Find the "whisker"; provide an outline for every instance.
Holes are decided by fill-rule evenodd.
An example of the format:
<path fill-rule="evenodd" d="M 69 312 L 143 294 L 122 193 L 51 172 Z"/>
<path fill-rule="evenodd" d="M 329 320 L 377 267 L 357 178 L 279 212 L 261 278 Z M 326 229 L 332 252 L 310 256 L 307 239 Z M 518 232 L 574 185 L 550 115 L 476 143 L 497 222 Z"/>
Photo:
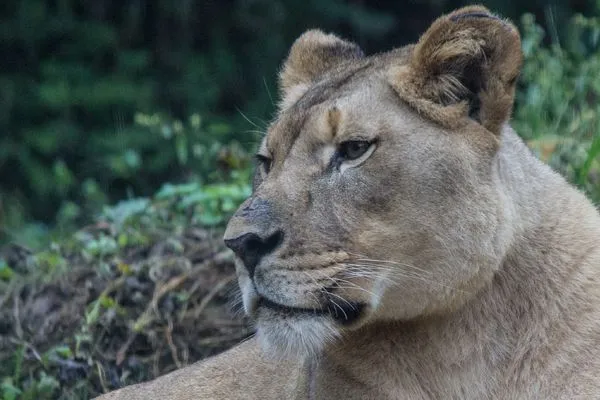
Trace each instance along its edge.
<path fill-rule="evenodd" d="M 342 267 L 346 266 L 343 264 L 339 264 L 342 269 L 333 276 L 330 276 L 324 273 L 321 275 L 325 278 L 331 281 L 336 288 L 340 287 L 339 283 L 345 283 L 351 286 L 346 287 L 347 289 L 351 287 L 365 292 L 370 295 L 375 296 L 373 292 L 367 290 L 361 287 L 355 283 L 339 277 L 339 275 L 348 272 Z M 321 272 L 323 271 L 316 270 L 314 272 Z"/>
<path fill-rule="evenodd" d="M 253 134 L 257 137 L 259 138 L 263 138 L 266 134 L 266 132 L 261 130 L 245 130 L 244 133 L 248 133 Z"/>
<path fill-rule="evenodd" d="M 343 313 L 346 320 L 348 319 L 348 317 L 344 309 L 336 303 L 333 299 L 329 299 L 330 302 L 334 304 L 337 308 L 339 308 L 342 313 Z"/>
<path fill-rule="evenodd" d="M 369 290 L 364 288 L 353 282 L 340 278 L 335 278 L 336 280 L 336 288 L 341 289 L 349 289 L 362 291 L 371 296 L 376 296 L 375 293 Z M 346 284 L 347 286 L 340 285 L 340 283 Z"/>
<path fill-rule="evenodd" d="M 359 290 L 364 292 L 369 295 L 373 297 L 377 297 L 377 295 L 373 292 L 363 288 L 357 286 L 353 284 L 353 285 L 348 286 L 340 285 L 337 286 L 338 289 L 344 289 Z"/>
<path fill-rule="evenodd" d="M 310 279 L 311 279 L 318 288 L 318 290 L 322 290 L 324 289 L 323 285 L 319 284 L 310 274 L 305 271 L 300 271 L 302 272 Z M 315 301 L 315 303 L 313 306 L 313 311 L 316 311 L 316 305 L 318 305 L 321 303 L 315 294 L 311 291 L 307 292 L 312 296 Z"/>
<path fill-rule="evenodd" d="M 459 291 L 465 293 L 469 293 L 468 291 L 462 290 L 431 279 L 431 276 L 422 276 L 413 271 L 405 271 L 395 268 L 380 268 L 380 266 L 365 264 L 349 264 L 345 264 L 352 267 L 349 271 L 346 271 L 346 274 L 353 274 L 353 277 L 376 278 L 382 278 L 377 274 L 377 270 L 382 271 L 390 272 L 393 276 L 387 278 L 391 283 L 400 284 L 406 283 L 393 278 L 402 278 L 415 279 L 449 289 Z"/>
<path fill-rule="evenodd" d="M 426 271 L 415 267 L 415 269 L 411 270 L 403 270 L 398 268 L 386 266 L 381 266 L 372 264 L 358 263 L 346 263 L 346 265 L 351 266 L 351 270 L 369 273 L 372 273 L 384 271 L 393 274 L 403 273 L 404 274 L 412 274 L 416 276 L 420 276 L 430 278 L 434 276 L 430 271 Z M 404 266 L 412 267 L 408 264 Z"/>
<path fill-rule="evenodd" d="M 419 270 L 423 272 L 430 273 L 430 271 L 425 270 L 414 265 L 400 262 L 391 260 L 373 259 L 361 254 L 357 253 L 348 252 L 348 254 L 352 255 L 358 258 L 352 261 L 364 261 L 372 263 L 376 263 L 389 264 L 407 267 Z"/>
<path fill-rule="evenodd" d="M 250 119 L 238 108 L 236 108 L 240 115 L 249 123 L 253 126 L 260 130 L 263 130 L 263 128 L 254 122 Z"/>
<path fill-rule="evenodd" d="M 347 300 L 340 296 L 334 293 L 328 292 L 329 297 L 330 296 L 334 296 L 339 299 L 346 303 L 351 308 L 354 310 L 356 310 L 355 306 Z M 329 299 L 329 300 L 333 302 L 333 300 Z"/>
<path fill-rule="evenodd" d="M 266 81 L 265 77 L 263 75 L 263 80 L 264 86 L 267 92 L 267 93 L 272 105 L 275 106 L 276 106 Z"/>
<path fill-rule="evenodd" d="M 380 271 L 366 271 L 356 270 L 354 271 L 350 270 L 346 276 L 352 276 L 356 278 L 361 278 L 359 277 L 374 279 L 383 279 L 395 283 L 394 278 L 397 277 L 412 277 L 424 279 L 429 280 L 434 280 L 429 277 L 424 277 L 410 271 L 393 271 L 395 272 L 386 271 L 383 273 Z"/>
<path fill-rule="evenodd" d="M 385 272 L 389 273 L 393 275 L 406 276 L 410 276 L 419 277 L 424 279 L 428 279 L 430 277 L 425 277 L 421 275 L 414 271 L 408 271 L 396 269 L 378 269 L 368 265 L 354 265 L 350 264 L 350 269 L 345 272 L 355 274 L 356 276 L 371 277 L 380 277 L 380 272 Z"/>
<path fill-rule="evenodd" d="M 411 268 L 427 274 L 432 274 L 432 272 L 416 266 L 409 264 L 392 261 L 384 260 L 377 260 L 365 258 L 359 258 L 359 259 L 354 260 L 359 262 L 363 261 L 373 263 L 381 263 L 394 265 L 404 267 Z"/>
<path fill-rule="evenodd" d="M 418 272 L 409 270 L 405 271 L 395 268 L 382 268 L 378 266 L 366 264 L 351 264 L 347 263 L 346 265 L 350 268 L 346 271 L 350 271 L 359 273 L 363 273 L 367 275 L 379 276 L 380 272 L 391 273 L 395 273 L 399 272 L 404 273 L 409 273 L 413 274 L 418 275 Z"/>

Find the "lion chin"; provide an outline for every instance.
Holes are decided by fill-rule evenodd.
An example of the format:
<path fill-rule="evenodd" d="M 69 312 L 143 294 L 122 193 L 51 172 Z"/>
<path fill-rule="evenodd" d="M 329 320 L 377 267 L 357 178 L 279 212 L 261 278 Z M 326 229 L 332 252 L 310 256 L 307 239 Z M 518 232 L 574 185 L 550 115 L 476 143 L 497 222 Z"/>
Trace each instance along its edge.
<path fill-rule="evenodd" d="M 265 354 L 272 357 L 284 359 L 301 359 L 305 357 L 318 357 L 327 344 L 333 342 L 340 337 L 340 333 L 334 323 L 321 316 L 307 316 L 296 316 L 282 320 L 278 318 L 274 320 L 265 320 L 261 317 L 261 321 L 257 323 L 257 330 L 256 335 L 259 343 Z"/>
<path fill-rule="evenodd" d="M 329 304 L 325 306 L 309 308 L 291 307 L 270 300 L 257 294 L 253 284 L 247 280 L 240 279 L 240 286 L 243 293 L 243 302 L 246 313 L 252 317 L 255 323 L 256 331 L 256 337 L 264 353 L 271 358 L 281 359 L 297 359 L 318 357 L 327 345 L 339 339 L 342 333 L 342 327 L 347 329 L 351 325 L 358 326 L 366 313 L 366 307 L 362 304 L 346 302 L 343 306 Z"/>

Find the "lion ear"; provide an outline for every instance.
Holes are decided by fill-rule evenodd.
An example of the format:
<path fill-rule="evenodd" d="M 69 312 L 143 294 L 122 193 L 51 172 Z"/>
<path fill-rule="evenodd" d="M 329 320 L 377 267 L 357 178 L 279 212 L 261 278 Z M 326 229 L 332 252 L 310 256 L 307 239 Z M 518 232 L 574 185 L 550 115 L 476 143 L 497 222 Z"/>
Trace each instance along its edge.
<path fill-rule="evenodd" d="M 514 99 L 515 84 L 522 64 L 522 57 L 519 32 L 512 24 L 493 15 L 485 7 L 473 6 L 459 9 L 436 20 L 415 45 L 409 63 L 393 67 L 390 72 L 390 82 L 398 94 L 408 103 L 438 123 L 455 129 L 469 118 L 477 121 L 491 132 L 499 134 L 502 125 L 510 116 Z"/>
<path fill-rule="evenodd" d="M 286 108 L 301 97 L 312 84 L 317 81 L 319 77 L 344 62 L 359 59 L 364 57 L 362 50 L 355 44 L 341 39 L 333 34 L 326 34 L 319 30 L 309 30 L 300 36 L 293 44 L 279 76 L 280 89 L 282 101 L 281 108 Z"/>

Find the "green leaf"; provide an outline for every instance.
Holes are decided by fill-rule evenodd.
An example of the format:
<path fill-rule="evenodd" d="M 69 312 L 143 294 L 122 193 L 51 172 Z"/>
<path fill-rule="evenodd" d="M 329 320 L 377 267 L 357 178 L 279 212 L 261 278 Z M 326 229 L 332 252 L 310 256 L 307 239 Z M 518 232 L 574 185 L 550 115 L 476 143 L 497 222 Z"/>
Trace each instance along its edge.
<path fill-rule="evenodd" d="M 207 213 L 204 213 L 199 216 L 199 220 L 203 225 L 208 226 L 212 226 L 217 225 L 222 222 L 223 222 L 223 217 L 211 213 L 205 212 Z"/>
<path fill-rule="evenodd" d="M 40 373 L 40 377 L 37 384 L 37 388 L 39 392 L 44 394 L 45 396 L 49 396 L 53 394 L 59 387 L 60 389 L 60 384 L 57 379 L 52 376 L 48 375 L 43 371 Z"/>
<path fill-rule="evenodd" d="M 156 199 L 167 199 L 172 198 L 176 196 L 184 195 L 196 192 L 200 190 L 200 185 L 196 182 L 192 182 L 190 183 L 174 185 L 168 183 L 163 186 L 155 196 Z"/>
<path fill-rule="evenodd" d="M 178 134 L 175 139 L 175 143 L 178 162 L 182 165 L 187 164 L 188 158 L 188 146 L 187 137 L 182 134 Z"/>
<path fill-rule="evenodd" d="M 101 306 L 107 309 L 115 308 L 118 304 L 112 297 L 106 296 L 101 296 L 98 300 Z"/>
<path fill-rule="evenodd" d="M 86 324 L 89 325 L 94 324 L 98 319 L 100 315 L 100 302 L 97 300 L 92 303 L 92 304 L 88 313 L 87 311 L 85 317 L 86 319 Z"/>
<path fill-rule="evenodd" d="M 15 352 L 15 365 L 13 375 L 13 380 L 17 383 L 21 376 L 21 371 L 26 349 L 24 345 L 21 345 Z"/>
<path fill-rule="evenodd" d="M 120 227 L 130 218 L 140 214 L 147 210 L 150 205 L 150 200 L 146 198 L 138 198 L 129 200 L 122 201 L 111 207 L 105 207 L 103 211 L 103 216 Z"/>
<path fill-rule="evenodd" d="M 15 386 L 11 377 L 5 377 L 0 385 L 0 389 L 2 392 L 2 400 L 16 400 L 18 396 L 22 393 L 22 390 Z"/>
<path fill-rule="evenodd" d="M 61 345 L 63 346 L 57 346 L 52 349 L 53 352 L 61 357 L 65 359 L 69 359 L 73 357 L 72 351 L 71 350 L 69 346 Z"/>
<path fill-rule="evenodd" d="M 120 233 L 118 236 L 118 237 L 117 241 L 120 248 L 126 248 L 129 242 L 128 235 L 125 233 Z"/>
<path fill-rule="evenodd" d="M 8 265 L 5 260 L 1 259 L 0 260 L 0 279 L 5 280 L 9 280 L 14 276 L 14 272 Z"/>
<path fill-rule="evenodd" d="M 591 145 L 589 150 L 588 150 L 586 159 L 580 171 L 579 176 L 579 184 L 584 185 L 587 181 L 590 170 L 594 161 L 600 154 L 600 136 L 596 136 Z"/>

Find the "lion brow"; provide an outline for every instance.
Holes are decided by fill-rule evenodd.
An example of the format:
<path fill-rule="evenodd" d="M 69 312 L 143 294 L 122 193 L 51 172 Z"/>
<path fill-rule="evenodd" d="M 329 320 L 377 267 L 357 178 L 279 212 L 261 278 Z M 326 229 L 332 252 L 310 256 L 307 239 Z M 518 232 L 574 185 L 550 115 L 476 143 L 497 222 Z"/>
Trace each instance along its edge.
<path fill-rule="evenodd" d="M 281 116 L 286 119 L 286 129 L 279 131 L 279 135 L 285 135 L 277 140 L 280 145 L 285 144 L 280 150 L 284 159 L 293 146 L 295 142 L 300 136 L 308 116 L 308 111 L 312 108 L 324 103 L 338 95 L 340 90 L 351 82 L 364 71 L 371 67 L 372 63 L 368 61 L 358 67 L 350 69 L 340 76 L 333 78 L 325 79 L 317 83 L 309 90 Z M 268 136 L 267 140 L 272 143 Z"/>

